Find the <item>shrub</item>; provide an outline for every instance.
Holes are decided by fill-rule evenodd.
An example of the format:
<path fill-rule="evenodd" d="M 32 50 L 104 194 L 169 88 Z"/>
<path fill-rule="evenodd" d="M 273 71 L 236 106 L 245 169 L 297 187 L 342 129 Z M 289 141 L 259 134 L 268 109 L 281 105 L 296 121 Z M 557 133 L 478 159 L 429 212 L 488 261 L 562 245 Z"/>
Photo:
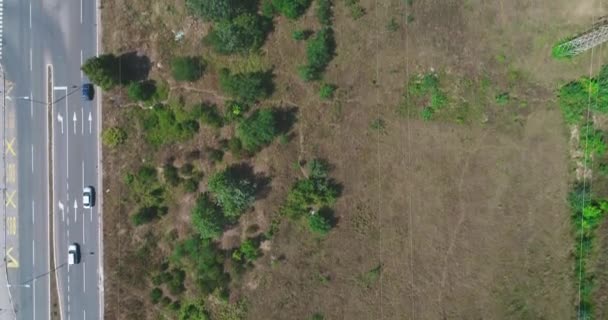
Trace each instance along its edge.
<path fill-rule="evenodd" d="M 210 148 L 206 150 L 209 156 L 209 160 L 214 164 L 216 164 L 222 162 L 224 154 L 224 152 L 223 151 L 219 149 Z"/>
<path fill-rule="evenodd" d="M 294 30 L 292 33 L 292 38 L 297 41 L 304 40 L 306 39 L 306 31 L 304 30 Z"/>
<path fill-rule="evenodd" d="M 156 87 L 153 81 L 139 81 L 137 82 L 133 82 L 129 85 L 127 94 L 131 100 L 136 101 L 147 101 L 151 99 L 154 95 L 156 91 Z"/>
<path fill-rule="evenodd" d="M 264 42 L 269 29 L 269 23 L 262 17 L 256 14 L 246 13 L 229 20 L 222 20 L 214 25 L 213 29 L 209 36 L 208 40 L 216 51 L 223 54 L 242 53 L 252 50 L 258 49 Z"/>
<path fill-rule="evenodd" d="M 507 104 L 510 100 L 510 96 L 508 92 L 505 92 L 498 94 L 495 98 L 497 104 L 501 106 L 503 106 Z"/>
<path fill-rule="evenodd" d="M 281 210 L 282 213 L 292 218 L 297 218 L 307 213 L 314 207 L 319 208 L 324 206 L 328 206 L 333 204 L 340 193 L 339 186 L 332 181 L 327 175 L 327 166 L 322 162 L 316 161 L 312 161 L 310 165 L 310 173 L 308 178 L 299 180 L 294 184 L 287 196 L 287 200 Z"/>
<path fill-rule="evenodd" d="M 230 151 L 233 155 L 234 156 L 238 158 L 241 158 L 246 155 L 244 150 L 240 139 L 236 137 L 234 137 L 229 140 L 228 145 Z"/>
<path fill-rule="evenodd" d="M 320 97 L 323 99 L 331 99 L 336 89 L 336 86 L 327 83 L 323 83 L 320 88 L 319 93 Z"/>
<path fill-rule="evenodd" d="M 165 296 L 160 300 L 160 302 L 161 306 L 165 307 L 170 305 L 172 302 L 172 301 L 169 297 Z"/>
<path fill-rule="evenodd" d="M 351 14 L 352 18 L 356 20 L 360 18 L 365 14 L 365 10 L 360 6 L 359 1 L 360 0 L 345 0 L 347 7 L 348 7 Z"/>
<path fill-rule="evenodd" d="M 606 144 L 603 132 L 600 130 L 594 129 L 591 124 L 587 124 L 587 125 L 581 128 L 580 144 L 582 148 L 586 158 L 588 158 L 592 156 L 596 156 L 600 157 L 604 155 L 606 151 Z"/>
<path fill-rule="evenodd" d="M 287 17 L 291 19 L 296 19 L 306 12 L 310 4 L 311 0 L 272 0 L 273 6 L 282 14 Z"/>
<path fill-rule="evenodd" d="M 113 148 L 124 143 L 127 138 L 127 134 L 122 128 L 118 127 L 113 127 L 103 130 L 102 136 L 102 140 L 103 144 L 111 148 Z"/>
<path fill-rule="evenodd" d="M 196 120 L 187 118 L 180 121 L 177 117 L 178 114 L 171 108 L 164 105 L 155 105 L 152 109 L 139 111 L 140 121 L 144 132 L 144 136 L 148 143 L 154 146 L 159 146 L 176 142 L 185 141 L 193 137 L 195 133 L 199 131 L 199 126 Z"/>
<path fill-rule="evenodd" d="M 154 167 L 142 166 L 137 172 L 136 174 L 128 174 L 125 178 L 125 183 L 129 188 L 129 194 L 132 201 L 133 202 L 145 207 L 152 207 L 161 205 L 164 200 L 164 190 L 158 180 L 156 169 Z"/>
<path fill-rule="evenodd" d="M 210 104 L 198 104 L 193 109 L 193 115 L 201 120 L 201 122 L 215 128 L 221 128 L 224 124 L 223 118 L 218 111 L 217 106 Z"/>
<path fill-rule="evenodd" d="M 230 167 L 222 171 L 216 173 L 210 177 L 208 184 L 208 188 L 213 194 L 217 202 L 222 208 L 227 219 L 231 222 L 236 220 L 242 212 L 249 208 L 255 199 L 256 188 L 255 183 L 244 177 L 240 177 L 236 167 Z"/>
<path fill-rule="evenodd" d="M 194 170 L 194 166 L 190 163 L 186 163 L 182 165 L 179 170 L 182 175 L 188 176 L 192 175 L 192 174 Z"/>
<path fill-rule="evenodd" d="M 195 271 L 195 281 L 199 288 L 203 294 L 208 294 L 217 289 L 223 289 L 227 284 L 229 280 L 228 276 L 223 272 L 224 268 L 222 262 L 224 258 L 211 242 L 198 237 L 194 237 L 184 241 L 176 246 L 171 258 L 175 263 L 182 264 L 190 264 Z"/>
<path fill-rule="evenodd" d="M 179 314 L 179 320 L 208 320 L 209 318 L 202 304 L 189 303 L 181 306 Z"/>
<path fill-rule="evenodd" d="M 196 192 L 197 191 L 199 186 L 199 182 L 196 179 L 192 178 L 188 178 L 190 179 L 185 179 L 182 184 L 183 187 L 185 192 L 190 193 Z"/>
<path fill-rule="evenodd" d="M 263 16 L 266 17 L 271 18 L 275 16 L 278 13 L 272 2 L 272 0 L 262 0 L 261 7 L 261 11 Z"/>
<path fill-rule="evenodd" d="M 202 239 L 210 239 L 214 240 L 219 238 L 222 233 L 225 222 L 221 208 L 215 203 L 211 199 L 208 193 L 204 193 L 199 196 L 193 209 L 192 208 L 191 217 L 192 223 L 194 228 Z"/>
<path fill-rule="evenodd" d="M 164 165 L 163 169 L 163 173 L 165 181 L 172 186 L 177 186 L 180 182 L 181 180 L 178 173 L 178 169 L 176 167 L 169 163 L 168 163 Z"/>
<path fill-rule="evenodd" d="M 152 206 L 148 207 L 143 207 L 138 210 L 135 214 L 131 216 L 131 221 L 135 226 L 139 226 L 144 224 L 149 223 L 157 219 L 166 214 L 169 210 L 165 207 Z"/>
<path fill-rule="evenodd" d="M 93 83 L 99 86 L 104 90 L 109 90 L 120 83 L 120 60 L 114 54 L 102 54 L 101 56 L 88 58 L 81 67 L 81 69 Z"/>
<path fill-rule="evenodd" d="M 317 4 L 316 13 L 317 18 L 321 24 L 327 26 L 327 25 L 331 25 L 332 21 L 331 22 L 332 17 L 331 4 L 332 6 L 331 0 L 317 0 Z"/>
<path fill-rule="evenodd" d="M 236 135 L 240 140 L 245 149 L 250 152 L 254 152 L 271 143 L 274 138 L 278 135 L 276 115 L 272 109 L 265 109 L 257 110 L 250 116 L 238 124 L 236 130 Z"/>
<path fill-rule="evenodd" d="M 260 250 L 256 245 L 251 239 L 247 239 L 242 243 L 238 249 L 233 252 L 232 257 L 235 260 L 240 262 L 244 264 L 249 264 L 256 260 L 260 255 Z"/>
<path fill-rule="evenodd" d="M 226 110 L 225 113 L 225 119 L 230 122 L 242 119 L 244 115 L 249 109 L 249 108 L 248 104 L 240 102 L 234 101 L 227 101 L 225 105 Z"/>
<path fill-rule="evenodd" d="M 398 31 L 400 26 L 399 25 L 395 19 L 396 18 L 391 18 L 387 24 L 387 26 L 386 27 L 389 32 L 393 32 Z"/>
<path fill-rule="evenodd" d="M 226 69 L 221 69 L 219 79 L 220 87 L 224 92 L 233 97 L 246 102 L 251 102 L 269 97 L 274 90 L 274 85 L 272 79 L 272 75 L 271 71 L 262 72 L 262 71 L 247 73 L 240 73 L 232 74 Z"/>
<path fill-rule="evenodd" d="M 325 235 L 330 231 L 332 227 L 331 225 L 331 221 L 320 213 L 321 212 L 316 212 L 318 213 L 310 214 L 308 218 L 308 223 L 310 230 L 321 235 Z"/>
<path fill-rule="evenodd" d="M 195 15 L 210 21 L 218 21 L 224 19 L 230 19 L 245 11 L 253 9 L 250 2 L 247 0 L 186 0 L 186 5 L 190 12 Z"/>
<path fill-rule="evenodd" d="M 172 273 L 172 277 L 170 281 L 168 281 L 167 286 L 169 290 L 172 295 L 178 295 L 185 291 L 184 283 L 185 277 L 186 275 L 184 271 L 180 269 L 173 269 L 171 273 Z"/>
<path fill-rule="evenodd" d="M 190 82 L 198 80 L 202 75 L 205 68 L 203 61 L 198 57 L 174 57 L 171 62 L 171 70 L 173 78 L 178 81 L 188 81 Z"/>
<path fill-rule="evenodd" d="M 325 319 L 323 315 L 324 314 L 318 313 L 313 314 L 310 318 L 310 320 L 323 320 Z"/>
<path fill-rule="evenodd" d="M 153 304 L 157 304 L 161 299 L 163 296 L 163 294 L 162 289 L 161 289 L 157 287 L 153 289 L 152 289 L 150 293 L 150 298 Z"/>
<path fill-rule="evenodd" d="M 308 41 L 306 50 L 307 62 L 306 66 L 301 66 L 299 70 L 300 76 L 306 81 L 315 80 L 319 79 L 329 63 L 333 58 L 335 47 L 335 42 L 332 28 L 324 27 L 312 38 Z"/>

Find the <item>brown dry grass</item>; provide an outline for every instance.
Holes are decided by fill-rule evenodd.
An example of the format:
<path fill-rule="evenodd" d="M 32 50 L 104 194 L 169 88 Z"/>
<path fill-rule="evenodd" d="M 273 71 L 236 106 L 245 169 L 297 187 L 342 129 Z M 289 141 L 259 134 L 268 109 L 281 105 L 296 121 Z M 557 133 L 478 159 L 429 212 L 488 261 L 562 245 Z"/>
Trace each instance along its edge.
<path fill-rule="evenodd" d="M 316 239 L 298 225 L 284 222 L 256 266 L 233 291 L 233 296 L 247 299 L 250 319 L 305 319 L 319 310 L 329 319 L 572 319 L 575 290 L 572 280 L 571 238 L 566 198 L 568 187 L 568 138 L 552 96 L 557 83 L 587 73 L 589 55 L 564 64 L 550 60 L 550 46 L 559 38 L 585 28 L 598 13 L 594 1 L 453 1 L 414 0 L 413 7 L 400 0 L 380 1 L 360 0 L 367 14 L 357 21 L 351 19 L 342 0 L 334 0 L 337 53 L 326 75 L 326 80 L 339 86 L 338 97 L 328 103 L 318 99 L 318 85 L 300 82 L 295 67 L 303 61 L 305 44 L 291 40 L 292 29 L 317 27 L 313 10 L 296 23 L 279 17 L 262 53 L 246 59 L 229 59 L 213 55 L 199 41 L 209 27 L 184 16 L 183 1 L 104 1 L 104 44 L 107 52 L 138 51 L 149 56 L 153 63 L 152 78 L 167 78 L 168 57 L 179 54 L 202 54 L 212 65 L 202 81 L 171 93 L 181 92 L 189 101 L 225 99 L 217 90 L 215 70 L 223 65 L 238 69 L 256 69 L 273 65 L 278 89 L 270 102 L 299 106 L 299 120 L 294 130 L 297 135 L 289 145 L 268 147 L 251 161 L 255 169 L 273 178 L 268 197 L 256 203 L 255 211 L 243 217 L 244 224 L 258 224 L 263 231 L 298 173 L 292 166 L 297 159 L 326 158 L 337 168 L 331 173 L 346 187 L 336 207 L 339 225 L 325 240 Z M 134 230 L 126 218 L 133 206 L 123 201 L 122 175 L 143 162 L 161 163 L 170 157 L 217 142 L 218 133 L 205 129 L 191 143 L 166 148 L 157 153 L 134 141 L 118 152 L 104 150 L 104 183 L 107 187 L 105 218 L 106 319 L 156 319 L 161 311 L 148 302 L 149 283 L 145 276 L 145 268 L 171 249 L 151 245 L 174 229 L 181 238 L 188 232 L 188 213 L 192 202 L 175 199 L 168 217 L 158 225 Z M 438 70 L 455 107 L 464 101 L 473 106 L 467 125 L 456 125 L 453 121 L 426 123 L 399 117 L 396 113 L 407 78 L 432 69 Z M 134 129 L 129 119 L 121 118 L 121 105 L 107 101 L 104 106 L 104 126 L 119 124 Z M 515 99 L 502 109 L 494 103 L 494 95 L 508 90 Z M 221 243 L 228 248 L 244 235 L 246 226 L 234 230 Z M 381 278 L 371 283 L 362 283 L 362 275 L 382 264 Z M 141 260 L 134 254 L 147 240 L 153 255 Z M 387 124 L 382 133 L 370 129 L 370 122 L 381 117 Z M 174 45 L 172 31 L 185 30 L 185 42 Z M 385 26 L 392 17 L 400 23 L 398 32 L 389 32 Z M 481 93 L 466 86 L 478 88 L 488 80 L 488 90 Z M 198 163 L 207 172 L 212 169 L 207 163 Z M 415 19 L 406 25 L 407 15 Z"/>

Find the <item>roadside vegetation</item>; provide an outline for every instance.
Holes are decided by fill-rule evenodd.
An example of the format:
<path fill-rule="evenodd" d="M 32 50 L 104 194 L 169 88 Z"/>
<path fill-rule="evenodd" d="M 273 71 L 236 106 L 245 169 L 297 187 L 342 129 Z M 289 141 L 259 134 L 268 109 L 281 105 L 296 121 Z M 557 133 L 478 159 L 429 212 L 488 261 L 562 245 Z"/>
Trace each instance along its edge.
<path fill-rule="evenodd" d="M 569 197 L 570 208 L 572 213 L 571 219 L 573 231 L 575 235 L 574 260 L 575 282 L 580 290 L 580 300 L 577 300 L 577 314 L 580 319 L 595 319 L 596 275 L 597 271 L 591 266 L 595 265 L 597 257 L 594 253 L 597 242 L 597 228 L 603 223 L 608 212 L 608 203 L 606 195 L 592 191 L 591 185 L 603 185 L 608 181 L 606 175 L 601 174 L 602 168 L 606 163 L 606 133 L 595 125 L 592 121 L 595 117 L 605 115 L 608 111 L 605 106 L 608 101 L 608 66 L 604 65 L 598 75 L 592 78 L 584 77 L 563 85 L 559 91 L 559 104 L 566 123 L 578 128 L 578 149 L 582 153 L 580 166 L 583 171 L 583 176 L 579 177 L 572 187 Z M 590 177 L 586 177 L 588 171 L 601 173 Z"/>

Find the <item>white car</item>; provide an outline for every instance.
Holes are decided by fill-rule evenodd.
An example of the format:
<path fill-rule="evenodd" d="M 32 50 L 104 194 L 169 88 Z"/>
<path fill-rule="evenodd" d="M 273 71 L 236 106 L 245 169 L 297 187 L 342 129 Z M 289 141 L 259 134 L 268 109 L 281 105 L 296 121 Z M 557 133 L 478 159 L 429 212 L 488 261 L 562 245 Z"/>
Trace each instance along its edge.
<path fill-rule="evenodd" d="M 95 203 L 95 191 L 93 187 L 92 186 L 88 186 L 83 188 L 83 207 L 87 209 L 93 207 Z"/>
<path fill-rule="evenodd" d="M 76 243 L 72 243 L 68 248 L 68 264 L 70 265 L 79 264 L 80 262 L 80 249 L 78 244 Z"/>

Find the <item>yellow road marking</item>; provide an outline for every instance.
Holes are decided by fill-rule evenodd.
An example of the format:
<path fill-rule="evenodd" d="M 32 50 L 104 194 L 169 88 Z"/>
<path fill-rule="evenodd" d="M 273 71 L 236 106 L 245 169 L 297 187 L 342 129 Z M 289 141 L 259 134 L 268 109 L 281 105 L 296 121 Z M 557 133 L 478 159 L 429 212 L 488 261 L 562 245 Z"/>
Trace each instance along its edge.
<path fill-rule="evenodd" d="M 10 183 L 15 183 L 16 181 L 16 167 L 14 163 L 9 163 L 7 167 L 7 182 Z"/>
<path fill-rule="evenodd" d="M 7 224 L 8 234 L 11 235 L 16 235 L 17 231 L 17 217 L 13 216 L 9 217 L 7 217 Z"/>
<path fill-rule="evenodd" d="M 10 205 L 14 208 L 16 208 L 16 205 L 14 201 L 13 200 L 14 194 L 15 196 L 16 191 L 12 191 L 11 193 L 8 193 L 8 196 L 6 200 L 6 205 Z"/>
<path fill-rule="evenodd" d="M 10 141 L 6 139 L 5 140 L 8 152 L 12 153 L 13 156 L 16 156 L 16 154 L 13 148 L 13 145 L 15 141 L 15 138 L 12 138 Z"/>
<path fill-rule="evenodd" d="M 8 249 L 6 253 L 7 267 L 10 268 L 19 268 L 19 263 L 15 258 L 10 255 L 10 253 L 13 249 L 12 247 Z"/>

